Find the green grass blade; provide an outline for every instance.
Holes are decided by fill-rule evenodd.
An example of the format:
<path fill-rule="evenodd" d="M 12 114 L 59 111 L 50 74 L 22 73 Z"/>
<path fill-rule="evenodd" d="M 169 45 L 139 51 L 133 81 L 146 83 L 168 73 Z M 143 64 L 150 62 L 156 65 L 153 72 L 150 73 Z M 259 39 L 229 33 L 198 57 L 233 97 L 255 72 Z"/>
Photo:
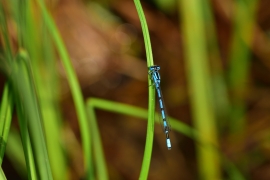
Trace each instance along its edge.
<path fill-rule="evenodd" d="M 0 175 L 0 180 L 6 180 L 5 174 L 4 173 L 2 168 L 1 166 Z"/>
<path fill-rule="evenodd" d="M 195 128 L 198 130 L 200 141 L 211 144 L 217 145 L 217 135 L 215 125 L 215 116 L 212 104 L 211 90 L 208 61 L 207 52 L 207 48 L 205 36 L 204 16 L 201 1 L 197 0 L 190 0 L 188 1 L 179 1 L 180 7 L 181 17 L 183 21 L 182 28 L 183 32 L 186 67 L 186 72 L 187 72 L 189 88 L 191 92 L 191 103 L 193 114 Z M 198 163 L 198 167 L 201 179 L 221 179 L 220 159 L 216 151 L 210 149 L 206 149 L 201 146 L 197 146 Z"/>
<path fill-rule="evenodd" d="M 61 143 L 60 128 L 59 126 L 61 121 L 60 109 L 58 105 L 57 93 L 59 84 L 56 83 L 57 77 L 55 62 L 56 59 L 54 55 L 55 54 L 48 31 L 43 20 L 39 15 L 40 12 L 33 10 L 37 6 L 33 5 L 33 1 L 27 0 L 19 1 L 13 2 L 13 14 L 14 18 L 17 22 L 19 31 L 20 46 L 27 50 L 30 57 L 37 89 L 37 93 L 39 98 L 40 107 L 44 122 L 43 122 L 50 163 L 54 179 L 67 179 L 67 167 Z"/>
<path fill-rule="evenodd" d="M 21 84 L 20 78 L 22 77 L 18 74 L 19 69 L 15 61 L 13 61 L 13 56 L 10 44 L 6 22 L 5 16 L 2 3 L 0 3 L 0 12 L 1 29 L 5 37 L 4 38 L 4 59 L 2 59 L 1 65 L 3 66 L 4 63 L 4 68 L 2 67 L 5 73 L 10 81 L 14 100 L 17 108 L 17 112 L 19 117 L 19 123 L 21 131 L 21 136 L 23 144 L 24 152 L 25 157 L 27 166 L 28 174 L 29 179 L 36 180 L 37 178 L 37 173 L 35 167 L 35 163 L 34 161 L 32 148 L 30 142 L 30 138 L 26 121 L 24 121 L 25 117 L 24 113 L 21 111 L 23 106 L 21 101 L 17 97 L 19 96 L 20 92 L 19 93 L 20 86 L 18 86 L 17 79 Z"/>
<path fill-rule="evenodd" d="M 148 94 L 149 94 L 148 101 L 148 110 L 149 108 L 148 115 L 147 131 L 146 138 L 146 142 L 142 166 L 139 179 L 143 180 L 147 179 L 151 160 L 152 151 L 153 145 L 154 129 L 155 99 L 155 91 L 153 86 L 151 86 L 152 83 L 150 78 L 148 78 L 149 89 Z M 140 5 L 140 0 L 134 0 L 134 1 L 141 24 L 143 33 L 146 52 L 147 59 L 147 63 L 148 67 L 152 66 L 153 64 L 153 60 L 152 51 L 149 33 L 146 21 L 141 4 Z"/>
<path fill-rule="evenodd" d="M 250 60 L 251 56 L 250 51 L 250 47 L 253 39 L 254 29 L 254 24 L 256 20 L 256 12 L 258 1 L 253 1 L 239 0 L 234 2 L 235 4 L 235 12 L 233 22 L 233 30 L 231 46 L 230 59 L 228 79 L 229 79 L 229 86 L 232 90 L 232 109 L 230 121 L 230 131 L 233 133 L 241 132 L 245 126 L 245 111 L 244 98 L 245 92 L 247 88 L 247 82 L 250 66 Z"/>
<path fill-rule="evenodd" d="M 227 126 L 227 122 L 229 117 L 230 108 L 229 95 L 226 82 L 225 79 L 225 72 L 222 65 L 223 61 L 222 63 L 219 47 L 219 44 L 217 36 L 215 23 L 211 1 L 207 0 L 206 1 L 202 1 L 205 20 L 205 31 L 208 33 L 206 34 L 207 40 L 207 47 L 209 55 L 209 57 L 211 65 L 211 83 L 213 91 L 213 98 L 214 108 L 216 116 L 219 133 L 220 134 L 224 133 L 225 130 Z"/>
<path fill-rule="evenodd" d="M 16 61 L 13 65 L 13 72 L 10 78 L 12 85 L 13 90 L 16 96 L 17 102 L 17 108 L 20 112 L 20 116 L 22 123 L 21 123 L 24 128 L 21 130 L 25 131 L 25 137 L 27 137 L 28 129 L 31 141 L 27 141 L 23 144 L 26 145 L 31 142 L 32 151 L 34 158 L 35 163 L 38 174 L 38 179 L 48 179 L 52 179 L 52 175 L 48 158 L 47 150 L 43 131 L 41 115 L 36 94 L 35 90 L 34 85 L 30 63 L 27 56 L 26 52 L 21 50 L 17 57 Z"/>
<path fill-rule="evenodd" d="M 97 123 L 96 116 L 94 110 L 93 104 L 91 100 L 87 100 L 86 107 L 87 107 L 88 115 L 90 120 L 89 120 L 92 130 L 91 129 L 92 135 L 92 140 L 94 152 L 95 162 L 96 162 L 97 174 L 97 179 L 107 180 L 108 179 L 108 174 L 106 166 L 106 163 L 102 146 L 99 130 Z"/>
<path fill-rule="evenodd" d="M 60 126 L 61 120 L 60 109 L 58 105 L 57 96 L 59 91 L 57 80 L 57 75 L 55 63 L 56 60 L 52 42 L 51 43 L 51 38 L 48 33 L 48 31 L 43 19 L 39 17 L 40 13 L 32 9 L 36 8 L 33 1 L 25 0 L 24 2 L 20 1 L 18 8 L 14 13 L 15 15 L 17 11 L 21 12 L 21 15 L 14 19 L 19 19 L 18 23 L 21 30 L 21 42 L 22 47 L 26 48 L 29 53 L 30 58 L 33 69 L 34 76 L 37 87 L 37 92 L 40 102 L 41 111 L 43 118 L 46 122 L 43 122 L 45 135 L 46 135 L 46 140 L 51 167 L 54 179 L 67 179 L 67 170 L 66 163 L 62 147 L 59 142 L 61 142 L 60 129 L 59 124 Z M 36 16 L 38 16 L 38 20 L 34 18 Z"/>
<path fill-rule="evenodd" d="M 236 177 L 240 180 L 244 180 L 245 178 L 244 177 L 234 164 L 225 156 L 222 153 L 215 145 L 208 142 L 203 142 L 199 136 L 198 131 L 197 131 L 193 128 L 178 120 L 171 117 L 167 117 L 169 118 L 172 129 L 192 139 L 200 146 L 206 150 L 215 151 L 220 157 L 223 161 L 225 167 L 231 178 L 232 180 Z M 110 101 L 102 99 L 94 98 L 88 99 L 88 104 L 91 104 L 92 109 L 99 109 L 107 111 L 124 115 L 133 116 L 139 118 L 143 120 L 147 120 L 148 116 L 148 111 L 145 109 L 117 102 Z M 157 117 L 154 122 L 159 123 L 159 119 L 158 118 L 161 114 L 157 113 L 156 112 L 155 117 Z"/>
<path fill-rule="evenodd" d="M 243 176 L 243 175 L 234 164 L 224 157 L 223 159 L 225 166 L 225 170 L 226 168 L 228 173 L 229 179 L 234 180 L 244 180 L 248 179 Z"/>
<path fill-rule="evenodd" d="M 34 157 L 32 147 L 30 141 L 30 137 L 27 124 L 27 119 L 25 114 L 23 111 L 23 103 L 20 101 L 19 92 L 13 84 L 17 84 L 18 76 L 19 78 L 18 72 L 13 72 L 11 75 L 10 73 L 11 85 L 13 93 L 13 97 L 15 101 L 17 115 L 18 115 L 19 126 L 20 128 L 21 137 L 23 148 L 24 155 L 27 168 L 28 179 L 35 180 L 37 180 L 37 171 L 35 165 Z M 13 68 L 16 69 L 18 68 L 15 64 L 15 68 L 13 64 Z"/>
<path fill-rule="evenodd" d="M 91 157 L 91 144 L 89 124 L 87 121 L 87 115 L 86 110 L 84 104 L 83 96 L 74 70 L 69 56 L 60 35 L 54 22 L 51 16 L 47 10 L 43 0 L 36 0 L 38 4 L 41 9 L 42 15 L 44 19 L 49 31 L 55 43 L 66 72 L 67 78 L 70 86 L 74 101 L 76 110 L 78 116 L 81 133 L 83 150 L 84 156 L 84 160 L 85 168 L 87 179 L 90 179 L 87 177 L 91 175 L 89 173 L 91 170 L 90 163 Z"/>
<path fill-rule="evenodd" d="M 152 48 L 151 45 L 150 37 L 146 20 L 140 1 L 141 0 L 134 0 L 135 5 L 137 12 L 138 13 L 142 28 L 143 35 L 144 39 L 145 46 L 147 59 L 147 65 L 148 67 L 154 65 L 153 62 Z"/>
<path fill-rule="evenodd" d="M 125 115 L 132 116 L 144 119 L 144 120 L 148 118 L 148 111 L 142 108 L 136 107 L 129 105 L 125 104 L 97 98 L 90 98 L 87 103 L 91 103 L 92 108 L 100 109 L 111 112 Z M 176 119 L 169 117 L 170 123 L 172 127 L 172 128 L 185 135 L 191 138 L 196 140 L 197 132 L 192 128 Z M 155 115 L 155 122 L 159 124 L 159 119 L 157 118 L 161 115 L 157 112 Z"/>
<path fill-rule="evenodd" d="M 11 94 L 10 90 L 9 85 L 7 82 L 5 85 L 1 103 L 0 116 L 0 133 L 1 137 L 0 150 L 0 164 L 2 164 L 3 159 L 6 148 L 6 145 L 10 127 L 12 118 L 13 103 Z"/>

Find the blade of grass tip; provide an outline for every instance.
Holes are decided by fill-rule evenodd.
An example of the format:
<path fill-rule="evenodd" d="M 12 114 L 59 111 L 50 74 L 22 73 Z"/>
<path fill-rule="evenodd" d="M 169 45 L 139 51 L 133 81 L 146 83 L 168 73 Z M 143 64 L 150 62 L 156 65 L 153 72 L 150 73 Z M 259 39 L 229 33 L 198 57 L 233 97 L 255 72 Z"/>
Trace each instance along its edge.
<path fill-rule="evenodd" d="M 200 145 L 200 146 L 204 146 L 208 148 L 211 148 L 215 151 L 220 155 L 221 159 L 223 159 L 227 172 L 229 172 L 229 176 L 233 178 L 230 179 L 236 179 L 232 177 L 238 177 L 237 179 L 242 180 L 246 179 L 244 177 L 234 164 L 214 145 L 210 144 L 205 144 L 205 142 L 200 142 L 200 140 L 198 132 L 193 128 L 178 120 L 171 117 L 168 117 L 170 121 L 172 129 L 192 139 Z M 86 101 L 92 106 L 93 110 L 95 109 L 99 109 L 115 113 L 119 113 L 119 114 L 132 116 L 143 119 L 143 120 L 147 120 L 148 116 L 148 111 L 145 109 L 117 102 L 110 101 L 102 99 L 95 98 L 91 98 Z M 158 117 L 161 115 L 157 113 L 155 115 L 155 123 L 159 123 Z"/>
<path fill-rule="evenodd" d="M 155 105 L 155 91 L 151 84 L 152 83 L 150 78 L 148 78 L 149 91 L 148 92 L 149 95 L 148 100 L 148 109 L 149 107 L 148 116 L 147 130 L 146 139 L 146 143 L 145 148 L 142 165 L 140 174 L 139 179 L 143 180 L 147 179 L 151 160 L 152 151 L 153 145 L 154 129 L 154 125 Z M 147 59 L 147 63 L 148 67 L 153 66 L 153 60 L 152 51 L 149 33 L 145 16 L 144 15 L 142 7 L 140 3 L 140 0 L 134 0 L 137 12 L 138 13 L 142 28 L 145 46 Z"/>
<path fill-rule="evenodd" d="M 21 81 L 21 76 L 18 72 L 20 68 L 18 66 L 16 62 L 14 62 L 11 67 L 13 70 L 9 78 L 11 82 L 11 87 L 12 89 L 14 102 L 16 106 L 16 110 L 17 112 L 19 125 L 20 129 L 21 137 L 23 148 L 27 170 L 28 179 L 35 180 L 37 180 L 37 173 L 34 158 L 32 147 L 30 141 L 30 137 L 27 124 L 28 119 L 24 111 L 24 105 L 23 105 L 21 100 L 19 88 L 19 84 Z M 7 146 L 8 148 L 8 143 Z"/>
<path fill-rule="evenodd" d="M 16 78 L 14 78 L 14 74 L 16 76 L 18 72 L 19 69 L 17 65 L 13 60 L 13 57 L 11 48 L 9 40 L 7 26 L 3 8 L 2 3 L 0 3 L 0 7 L 1 25 L 2 29 L 1 29 L 5 37 L 4 40 L 4 51 L 6 66 L 5 73 L 11 81 L 11 87 L 13 92 L 13 97 L 19 97 L 14 94 L 16 94 L 16 90 L 20 89 L 20 85 L 19 87 L 17 87 Z M 35 163 L 34 161 L 32 148 L 30 142 L 30 138 L 28 133 L 28 129 L 23 127 L 27 127 L 26 124 L 23 126 L 21 126 L 25 121 L 22 120 L 25 117 L 20 109 L 22 108 L 21 103 L 21 101 L 19 101 L 19 98 L 14 98 L 16 103 L 18 113 L 20 118 L 22 121 L 18 120 L 21 128 L 22 140 L 23 140 L 25 157 L 27 164 L 28 175 L 30 179 L 36 180 L 37 179 L 37 175 L 35 167 Z M 20 76 L 17 77 L 18 82 L 20 82 Z M 17 94 L 19 94 L 19 91 L 17 91 Z M 16 87 L 18 88 L 13 88 Z"/>
<path fill-rule="evenodd" d="M 32 145 L 34 149 L 34 153 L 36 161 L 36 165 L 41 179 L 53 179 L 52 174 L 50 163 L 48 155 L 47 148 L 45 140 L 45 136 L 43 124 L 47 120 L 43 121 L 42 118 L 39 100 L 37 95 L 35 83 L 33 75 L 33 72 L 28 54 L 27 55 L 26 51 L 20 50 L 19 54 L 19 58 L 23 61 L 22 62 L 21 64 L 25 66 L 26 72 L 28 76 L 27 81 L 28 79 L 29 89 L 32 93 L 33 100 L 32 101 L 34 106 L 36 110 L 36 115 L 32 114 L 33 119 L 29 118 L 30 121 L 28 121 L 30 136 Z M 43 157 L 38 157 L 43 154 Z M 31 108 L 32 110 L 33 112 L 33 108 Z M 30 120 L 35 120 L 33 121 Z M 64 178 L 64 173 L 63 176 Z"/>
<path fill-rule="evenodd" d="M 0 150 L 0 165 L 2 164 L 4 155 L 6 149 L 6 145 L 10 127 L 12 118 L 13 103 L 10 90 L 9 85 L 7 82 L 5 85 L 1 103 L 0 116 L 0 133 L 1 137 Z"/>
<path fill-rule="evenodd" d="M 247 81 L 250 68 L 250 59 L 251 55 L 249 46 L 250 47 L 252 42 L 254 31 L 254 24 L 256 20 L 256 12 L 258 1 L 250 1 L 240 0 L 235 2 L 235 13 L 233 17 L 233 30 L 230 57 L 229 72 L 228 77 L 229 81 L 229 85 L 232 90 L 232 109 L 230 121 L 230 128 L 231 133 L 241 133 L 245 125 L 245 113 L 244 96 L 247 89 Z"/>
<path fill-rule="evenodd" d="M 56 47 L 59 52 L 60 57 L 65 69 L 67 77 L 71 90 L 75 105 L 76 111 L 78 116 L 82 141 L 83 150 L 84 156 L 84 160 L 85 168 L 87 179 L 89 179 L 88 176 L 90 177 L 91 165 L 90 167 L 91 161 L 90 163 L 91 157 L 91 144 L 90 133 L 89 124 L 87 121 L 87 115 L 86 110 L 84 104 L 83 96 L 74 70 L 69 56 L 60 35 L 54 22 L 52 18 L 47 10 L 43 0 L 36 0 L 38 4 L 41 9 L 43 17 L 50 33 L 56 45 Z"/>
<path fill-rule="evenodd" d="M 13 88 L 17 86 L 16 79 L 19 80 L 21 76 L 17 76 L 18 71 L 19 69 L 13 60 L 12 50 L 10 44 L 7 27 L 5 16 L 3 8 L 3 3 L 0 3 L 0 20 L 1 25 L 0 27 L 4 36 L 4 49 L 5 61 L 1 60 L 4 61 L 0 64 L 4 64 L 7 65 L 4 69 L 5 74 L 6 74 L 11 81 L 11 87 L 13 95 L 13 97 L 19 97 L 17 96 L 16 95 L 16 87 L 15 89 Z M 21 128 L 21 135 L 24 146 L 23 146 L 28 169 L 28 175 L 29 179 L 35 180 L 37 179 L 37 175 L 35 167 L 35 164 L 33 156 L 32 148 L 30 144 L 30 138 L 28 132 L 28 130 L 26 124 L 24 125 L 22 123 L 26 121 L 20 121 L 19 119 L 19 123 Z M 17 111 L 21 120 L 25 117 L 22 112 L 23 111 L 18 110 L 20 108 L 22 109 L 21 103 L 18 98 L 12 98 L 15 99 L 16 105 L 17 106 Z M 20 88 L 18 87 L 17 87 L 17 91 Z M 17 77 L 18 78 L 13 78 L 16 77 L 16 75 Z"/>
<path fill-rule="evenodd" d="M 44 122 L 43 123 L 50 163 L 54 179 L 67 179 L 67 167 L 61 143 L 60 129 L 59 125 L 61 121 L 61 117 L 59 113 L 60 112 L 56 95 L 59 91 L 58 84 L 54 82 L 57 81 L 57 76 L 55 62 L 56 59 L 54 55 L 53 45 L 51 42 L 51 38 L 48 33 L 47 27 L 45 25 L 44 20 L 40 16 L 40 12 L 34 11 L 33 8 L 36 8 L 33 1 L 25 0 L 12 3 L 16 7 L 13 14 L 17 16 L 17 24 L 19 24 L 20 33 L 21 47 L 26 48 L 31 60 L 35 81 L 37 88 L 37 93 L 40 101 L 40 107 Z M 19 15 L 16 11 L 20 12 Z"/>
<path fill-rule="evenodd" d="M 186 58 L 185 58 L 188 76 L 189 88 L 191 92 L 191 103 L 194 120 L 194 124 L 199 134 L 200 142 L 208 143 L 217 146 L 217 137 L 213 107 L 211 103 L 211 97 L 210 80 L 208 67 L 206 43 L 203 11 L 201 1 L 195 0 L 184 1 L 180 0 L 179 2 L 180 6 L 181 17 L 183 21 L 182 27 L 184 35 L 184 46 Z M 212 149 L 198 145 L 197 147 L 198 163 L 198 167 L 201 179 L 221 179 L 220 157 L 218 156 L 217 152 Z"/>
<path fill-rule="evenodd" d="M 6 177 L 3 171 L 2 166 L 1 168 L 0 172 L 1 170 L 0 175 L 0 180 L 6 180 Z"/>
<path fill-rule="evenodd" d="M 86 106 L 87 108 L 90 125 L 92 134 L 92 138 L 94 153 L 95 160 L 96 164 L 97 172 L 97 179 L 107 180 L 108 179 L 108 174 L 103 150 L 101 140 L 99 129 L 97 123 L 96 117 L 92 103 L 90 100 L 87 100 Z"/>
<path fill-rule="evenodd" d="M 37 177 L 35 169 L 35 163 L 33 157 L 33 152 L 31 147 L 30 140 L 28 132 L 28 129 L 23 127 L 27 127 L 26 123 L 23 124 L 25 124 L 22 128 L 22 134 L 22 138 L 24 142 L 25 153 L 27 161 L 29 176 L 32 179 L 38 179 L 35 177 Z M 11 72 L 6 72 L 6 73 L 9 77 L 7 78 L 11 79 L 13 87 L 13 90 L 16 89 L 18 90 L 20 88 L 16 87 L 16 83 L 14 83 L 15 79 L 14 78 L 14 73 L 15 75 L 16 76 L 19 71 L 17 70 L 19 69 L 12 60 L 12 55 L 11 48 L 6 48 L 9 50 L 6 50 L 6 57 L 7 61 L 11 61 L 8 63 L 13 67 L 9 67 L 16 72 L 11 74 L 8 74 Z M 10 47 L 8 38 L 5 38 L 7 42 L 5 42 L 5 44 L 6 46 Z M 21 107 L 21 105 L 19 101 L 18 102 L 18 107 Z M 21 117 L 25 116 L 23 114 L 23 113 L 21 113 Z M 20 79 L 20 76 L 17 76 L 17 79 Z M 5 33 L 7 37 L 9 33 Z M 6 31 L 6 30 L 4 27 L 4 31 Z M 43 179 L 44 179 L 42 176 L 40 177 Z M 2 10 L 3 10 L 2 6 L 1 5 Z M 37 157 L 41 157 L 40 155 Z M 6 23 L 5 21 L 4 25 Z M 21 94 L 19 93 L 18 93 L 16 94 Z M 0 11 L 2 12 L 4 11 Z M 23 119 L 22 117 L 21 119 Z M 22 124 L 21 122 L 20 124 Z M 42 167 L 41 165 L 40 167 Z M 14 88 L 15 87 L 17 88 Z M 45 164 L 46 166 L 46 163 Z"/>

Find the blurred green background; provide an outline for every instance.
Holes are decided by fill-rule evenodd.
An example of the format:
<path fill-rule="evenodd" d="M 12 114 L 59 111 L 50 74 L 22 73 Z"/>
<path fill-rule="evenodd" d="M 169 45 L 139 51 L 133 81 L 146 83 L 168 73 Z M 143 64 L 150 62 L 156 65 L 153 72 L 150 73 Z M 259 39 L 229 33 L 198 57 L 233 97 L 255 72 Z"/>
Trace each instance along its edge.
<path fill-rule="evenodd" d="M 3 116 L 0 121 L 1 144 L 8 144 L 0 152 L 6 154 L 1 167 L 7 179 L 27 179 L 27 174 L 34 172 L 31 179 L 47 179 L 43 174 L 42 163 L 38 160 L 39 152 L 44 153 L 43 159 L 47 158 L 45 149 L 48 150 L 49 165 L 45 171 L 52 171 L 53 179 L 116 179 L 131 180 L 139 178 L 144 152 L 146 129 L 146 122 L 141 118 L 145 115 L 131 116 L 104 108 L 108 102 L 96 100 L 100 105 L 79 106 L 80 102 L 91 102 L 91 98 L 99 98 L 147 109 L 148 105 L 148 79 L 144 41 L 139 18 L 133 0 L 11 0 L 1 0 L 0 66 L 1 70 L 0 84 L 1 94 L 10 90 L 12 95 L 2 97 L 1 112 L 6 108 L 4 98 L 11 96 L 10 107 L 14 107 L 10 130 L 5 134 L 5 128 L 9 129 L 9 123 L 1 123 Z M 223 179 L 240 180 L 244 179 L 263 180 L 270 180 L 270 42 L 269 32 L 270 24 L 269 1 L 265 0 L 256 1 L 252 0 L 213 0 L 209 1 L 197 0 L 141 0 L 150 33 L 154 62 L 161 67 L 161 86 L 168 115 L 191 127 L 185 132 L 177 129 L 176 123 L 171 121 L 172 150 L 167 150 L 164 136 L 160 123 L 155 124 L 155 135 L 148 179 L 152 180 L 179 179 L 183 180 L 204 179 L 208 180 Z M 88 114 L 90 107 L 94 108 L 97 123 L 86 121 L 86 110 Z M 98 176 L 100 168 L 97 164 L 104 161 L 98 153 L 104 153 L 105 170 L 100 174 L 108 173 L 108 177 Z M 27 170 L 22 147 L 32 149 L 26 159 L 27 165 L 33 167 Z M 116 104 L 111 104 L 110 109 L 121 107 Z M 72 74 L 74 68 L 79 84 L 76 84 L 76 77 Z M 91 110 L 89 119 L 95 119 Z M 27 146 L 30 137 L 31 147 Z M 69 68 L 69 59 L 73 68 Z M 35 160 L 31 162 L 31 153 Z M 82 92 L 82 100 L 78 91 Z"/>

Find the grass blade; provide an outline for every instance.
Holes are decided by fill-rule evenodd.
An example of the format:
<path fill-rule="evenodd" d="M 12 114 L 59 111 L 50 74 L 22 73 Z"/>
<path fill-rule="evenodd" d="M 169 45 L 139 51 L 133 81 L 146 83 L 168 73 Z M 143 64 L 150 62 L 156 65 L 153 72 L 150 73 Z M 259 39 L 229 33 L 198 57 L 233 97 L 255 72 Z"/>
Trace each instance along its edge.
<path fill-rule="evenodd" d="M 223 161 L 225 169 L 226 169 L 231 179 L 236 179 L 242 180 L 246 179 L 233 163 L 225 156 L 222 153 L 215 144 L 211 144 L 211 142 L 203 142 L 199 136 L 200 135 L 197 130 L 183 123 L 179 120 L 169 117 L 172 129 L 194 140 L 198 145 L 207 150 L 214 151 L 216 152 Z M 117 102 L 110 101 L 102 99 L 94 98 L 92 98 L 87 101 L 92 106 L 93 110 L 95 109 L 99 109 L 104 110 L 109 112 L 118 113 L 124 115 L 132 116 L 140 118 L 143 120 L 147 120 L 148 116 L 148 111 L 145 109 Z M 158 118 L 160 114 L 156 113 L 155 117 L 157 117 L 155 120 L 156 123 L 160 123 Z"/>
<path fill-rule="evenodd" d="M 88 112 L 89 120 L 92 130 L 92 138 L 94 153 L 95 160 L 96 164 L 97 172 L 97 179 L 107 180 L 108 178 L 108 174 L 106 166 L 106 163 L 103 151 L 100 135 L 99 130 L 97 123 L 93 105 L 92 101 L 88 100 L 86 104 L 86 105 Z"/>
<path fill-rule="evenodd" d="M 91 170 L 90 163 L 91 165 L 90 159 L 91 161 L 91 138 L 90 140 L 91 135 L 89 127 L 89 123 L 87 121 L 87 115 L 85 107 L 82 93 L 80 89 L 79 83 L 72 65 L 71 62 L 70 58 L 65 47 L 58 30 L 51 16 L 47 10 L 45 4 L 43 0 L 36 0 L 41 10 L 42 15 L 48 28 L 48 30 L 52 37 L 55 43 L 66 72 L 67 78 L 70 86 L 74 101 L 76 110 L 78 116 L 81 133 L 83 150 L 84 156 L 84 161 L 86 174 L 86 178 L 89 179 L 90 175 L 89 173 Z"/>
<path fill-rule="evenodd" d="M 0 180 L 6 180 L 5 174 L 4 173 L 2 168 L 1 166 L 0 173 Z"/>
<path fill-rule="evenodd" d="M 152 83 L 150 78 L 148 78 L 149 89 L 148 94 L 149 94 L 148 101 L 148 109 L 149 107 L 148 116 L 147 131 L 146 138 L 146 142 L 143 160 L 142 166 L 139 179 L 143 180 L 147 179 L 151 160 L 152 151 L 153 145 L 154 129 L 155 99 L 155 91 L 153 86 L 151 86 Z M 149 33 L 146 21 L 141 4 L 140 5 L 140 0 L 134 0 L 134 1 L 141 24 L 143 33 L 146 52 L 147 59 L 147 63 L 148 67 L 152 66 L 154 64 L 153 61 L 152 51 Z"/>
<path fill-rule="evenodd" d="M 232 90 L 232 109 L 230 121 L 231 121 L 229 130 L 233 133 L 242 132 L 245 126 L 245 108 L 244 97 L 247 87 L 247 82 L 250 66 L 250 59 L 251 55 L 249 46 L 250 47 L 253 39 L 254 29 L 254 24 L 256 20 L 256 12 L 258 1 L 250 1 L 240 0 L 235 2 L 235 13 L 233 23 L 233 32 L 232 37 L 230 58 L 229 71 L 228 77 L 229 81 L 229 86 Z"/>
<path fill-rule="evenodd" d="M 22 131 L 26 134 L 24 135 L 28 140 L 27 135 L 29 129 L 29 133 L 31 141 L 24 142 L 24 145 L 28 145 L 30 142 L 29 146 L 31 146 L 33 150 L 32 152 L 37 170 L 37 175 L 38 179 L 52 179 L 52 175 L 48 158 L 47 150 L 43 130 L 41 116 L 37 98 L 35 91 L 34 85 L 31 68 L 28 59 L 27 53 L 21 50 L 17 57 L 17 59 L 14 63 L 12 68 L 13 72 L 10 77 L 12 84 L 12 88 L 16 96 L 17 102 L 17 110 L 19 111 L 19 115 L 21 123 Z"/>
<path fill-rule="evenodd" d="M 44 20 L 40 16 L 40 12 L 33 10 L 36 7 L 31 0 L 25 0 L 23 1 L 13 2 L 12 6 L 18 8 L 13 8 L 13 15 L 17 21 L 19 32 L 20 46 L 25 49 L 26 49 L 30 57 L 35 81 L 37 88 L 37 92 L 39 99 L 41 112 L 43 117 L 42 119 L 47 121 L 43 122 L 50 163 L 54 179 L 67 179 L 67 167 L 63 151 L 63 148 L 59 142 L 61 142 L 60 129 L 61 117 L 57 99 L 58 91 L 57 75 L 55 63 L 56 59 L 54 55 L 55 54 L 47 28 L 44 24 Z"/>
<path fill-rule="evenodd" d="M 0 150 L 0 164 L 2 164 L 3 159 L 6 148 L 6 145 L 8 137 L 10 127 L 12 118 L 13 104 L 12 98 L 9 85 L 7 82 L 5 85 L 1 103 L 0 116 L 0 133 L 1 137 Z"/>
<path fill-rule="evenodd" d="M 179 1 L 180 7 L 181 17 L 183 21 L 182 25 L 184 41 L 185 58 L 187 70 L 188 81 L 191 97 L 191 104 L 194 117 L 194 123 L 195 127 L 198 131 L 198 137 L 200 138 L 200 142 L 217 145 L 217 135 L 215 125 L 215 115 L 212 103 L 210 79 L 207 52 L 207 46 L 205 36 L 204 16 L 202 7 L 204 6 L 200 0 L 190 0 L 188 1 Z M 214 150 L 204 148 L 198 145 L 197 147 L 198 165 L 201 179 L 221 179 L 220 158 Z"/>

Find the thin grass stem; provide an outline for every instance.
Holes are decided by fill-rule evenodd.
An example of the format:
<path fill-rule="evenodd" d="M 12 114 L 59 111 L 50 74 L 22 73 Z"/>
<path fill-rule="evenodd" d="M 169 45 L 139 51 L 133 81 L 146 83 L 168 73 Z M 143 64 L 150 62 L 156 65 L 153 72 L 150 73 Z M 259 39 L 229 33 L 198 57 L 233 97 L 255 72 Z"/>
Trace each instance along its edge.
<path fill-rule="evenodd" d="M 155 91 L 153 86 L 151 86 L 152 82 L 150 78 L 148 78 L 148 83 L 149 87 L 148 92 L 149 95 L 148 100 L 148 110 L 149 108 L 148 115 L 147 131 L 146 138 L 146 142 L 143 160 L 139 179 L 143 180 L 148 178 L 148 176 L 151 159 L 153 144 L 154 130 L 155 100 Z M 150 37 L 147 25 L 146 19 L 144 15 L 140 0 L 134 0 L 137 12 L 138 13 L 142 28 L 143 33 L 146 52 L 147 59 L 147 63 L 148 67 L 152 66 L 154 64 L 153 61 L 152 49 L 151 46 Z"/>
<path fill-rule="evenodd" d="M 94 154 L 96 164 L 97 174 L 97 179 L 107 180 L 108 179 L 108 171 L 107 173 L 106 163 L 102 146 L 102 143 L 99 130 L 97 123 L 97 121 L 92 101 L 88 100 L 87 101 L 86 106 L 87 108 L 89 120 L 92 130 L 92 138 Z"/>

